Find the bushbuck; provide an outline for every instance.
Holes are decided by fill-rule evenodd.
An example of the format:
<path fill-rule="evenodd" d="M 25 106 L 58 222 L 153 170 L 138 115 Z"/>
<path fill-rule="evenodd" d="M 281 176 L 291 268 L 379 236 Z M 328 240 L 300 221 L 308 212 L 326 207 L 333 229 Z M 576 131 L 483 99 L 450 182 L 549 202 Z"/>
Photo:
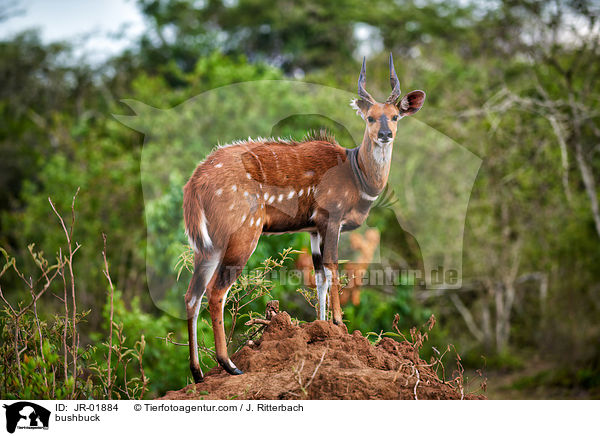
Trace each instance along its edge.
<path fill-rule="evenodd" d="M 199 363 L 197 343 L 197 321 L 203 295 L 207 293 L 209 310 L 213 328 L 217 361 L 229 374 L 243 374 L 228 357 L 223 314 L 227 293 L 240 274 L 256 246 L 261 235 L 294 232 L 309 232 L 319 305 L 319 319 L 325 320 L 328 290 L 334 324 L 342 324 L 342 314 L 339 301 L 338 244 L 340 232 L 356 229 L 364 222 L 373 203 L 386 185 L 390 169 L 393 144 L 399 120 L 418 111 L 424 103 L 425 93 L 419 89 L 402 96 L 391 53 L 389 63 L 392 92 L 384 103 L 377 103 L 365 89 L 366 76 L 364 58 L 358 81 L 358 97 L 350 104 L 365 121 L 364 137 L 359 147 L 347 149 L 339 145 L 333 137 L 323 132 L 308 135 L 301 141 L 261 138 L 235 142 L 217 149 L 198 165 L 184 188 L 183 208 L 186 234 L 194 251 L 194 271 L 185 298 L 188 321 L 190 367 L 195 383 L 201 382 L 203 376 Z"/>

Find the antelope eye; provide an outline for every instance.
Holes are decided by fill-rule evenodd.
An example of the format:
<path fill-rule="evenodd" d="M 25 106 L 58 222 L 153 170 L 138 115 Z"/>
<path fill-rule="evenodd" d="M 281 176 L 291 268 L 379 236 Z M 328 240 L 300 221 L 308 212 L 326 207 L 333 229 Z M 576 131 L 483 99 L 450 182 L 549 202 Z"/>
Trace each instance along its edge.
<path fill-rule="evenodd" d="M 394 115 L 392 118 L 392 121 L 397 121 L 398 119 L 398 115 Z"/>
<path fill-rule="evenodd" d="M 373 123 L 375 121 L 373 117 L 369 116 L 368 118 L 367 116 L 367 120 L 369 123 Z"/>

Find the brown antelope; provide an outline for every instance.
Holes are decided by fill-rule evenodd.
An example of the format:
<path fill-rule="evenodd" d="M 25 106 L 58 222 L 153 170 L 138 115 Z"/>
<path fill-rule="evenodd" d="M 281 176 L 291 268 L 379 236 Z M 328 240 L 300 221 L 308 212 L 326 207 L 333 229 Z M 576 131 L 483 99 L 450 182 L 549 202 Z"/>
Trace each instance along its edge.
<path fill-rule="evenodd" d="M 425 99 L 425 93 L 419 90 L 410 92 L 401 98 L 399 83 L 390 53 L 390 77 L 392 92 L 384 103 L 377 103 L 365 89 L 365 63 L 364 59 L 358 82 L 358 98 L 350 104 L 365 121 L 366 127 L 361 145 L 353 149 L 342 148 L 333 137 L 322 133 L 307 136 L 302 141 L 263 139 L 240 141 L 217 149 L 198 165 L 184 188 L 183 208 L 186 233 L 195 254 L 194 272 L 185 297 L 188 320 L 190 367 L 196 384 L 203 379 L 198 357 L 197 340 L 197 320 L 202 298 L 206 291 L 214 335 L 217 362 L 230 374 L 242 373 L 228 357 L 223 314 L 227 293 L 242 271 L 263 233 L 309 232 L 319 300 L 319 319 L 326 319 L 326 300 L 328 289 L 334 324 L 342 324 L 342 314 L 339 301 L 338 244 L 340 232 L 355 229 L 364 222 L 371 206 L 386 185 L 390 169 L 393 143 L 399 119 L 418 112 Z"/>

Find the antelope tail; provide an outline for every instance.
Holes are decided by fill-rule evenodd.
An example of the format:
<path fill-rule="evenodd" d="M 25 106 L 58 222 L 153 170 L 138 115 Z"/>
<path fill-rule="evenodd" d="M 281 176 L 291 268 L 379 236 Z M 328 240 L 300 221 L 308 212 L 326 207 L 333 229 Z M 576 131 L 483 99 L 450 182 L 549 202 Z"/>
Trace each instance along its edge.
<path fill-rule="evenodd" d="M 213 250 L 213 242 L 208 231 L 207 220 L 204 210 L 201 198 L 197 193 L 193 186 L 189 183 L 184 188 L 184 196 L 183 207 L 185 228 L 185 232 L 191 246 L 195 253 L 201 253 L 206 254 Z"/>

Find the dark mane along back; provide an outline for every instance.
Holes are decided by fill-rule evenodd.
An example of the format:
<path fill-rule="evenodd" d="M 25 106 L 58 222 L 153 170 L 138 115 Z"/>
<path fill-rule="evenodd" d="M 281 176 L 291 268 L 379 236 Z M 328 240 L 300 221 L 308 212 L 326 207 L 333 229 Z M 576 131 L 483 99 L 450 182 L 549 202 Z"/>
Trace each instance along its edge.
<path fill-rule="evenodd" d="M 306 142 L 313 141 L 323 141 L 338 145 L 335 137 L 333 133 L 324 128 L 317 130 L 309 130 L 302 140 Z"/>

